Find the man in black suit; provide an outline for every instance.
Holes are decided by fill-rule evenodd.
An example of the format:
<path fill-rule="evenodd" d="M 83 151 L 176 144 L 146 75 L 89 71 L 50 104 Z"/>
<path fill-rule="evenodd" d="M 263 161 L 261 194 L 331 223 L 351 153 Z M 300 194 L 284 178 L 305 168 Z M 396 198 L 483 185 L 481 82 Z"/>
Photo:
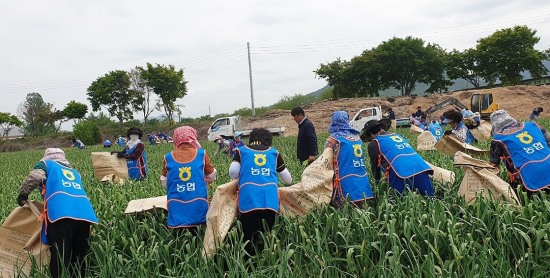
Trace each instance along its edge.
<path fill-rule="evenodd" d="M 301 164 L 308 163 L 308 164 L 315 160 L 318 154 L 317 139 L 314 126 L 312 122 L 306 117 L 303 108 L 299 107 L 296 107 L 291 110 L 291 114 L 293 118 L 298 125 L 299 129 L 297 140 L 297 156 Z"/>

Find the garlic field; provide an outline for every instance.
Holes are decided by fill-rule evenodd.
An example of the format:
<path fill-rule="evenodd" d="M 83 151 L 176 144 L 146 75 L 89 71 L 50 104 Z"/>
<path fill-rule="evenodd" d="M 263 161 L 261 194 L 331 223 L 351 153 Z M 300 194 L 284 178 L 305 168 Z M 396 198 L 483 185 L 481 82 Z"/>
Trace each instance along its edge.
<path fill-rule="evenodd" d="M 457 179 L 454 185 L 435 183 L 438 198 L 430 199 L 411 193 L 400 197 L 389 191 L 386 183 L 372 187 L 377 200 L 364 210 L 349 207 L 339 210 L 327 206 L 310 214 L 305 219 L 289 219 L 280 217 L 273 230 L 263 235 L 265 249 L 249 262 L 245 262 L 244 246 L 238 222 L 231 230 L 223 245 L 212 259 L 204 259 L 201 254 L 203 229 L 198 238 L 187 234 L 176 236 L 166 226 L 166 214 L 161 210 L 142 215 L 123 215 L 124 210 L 129 200 L 166 195 L 165 191 L 159 180 L 163 155 L 173 148 L 172 144 L 146 145 L 150 176 L 143 182 L 127 182 L 123 185 L 103 184 L 94 179 L 90 152 L 103 151 L 102 146 L 91 146 L 84 150 L 66 149 L 66 157 L 81 174 L 85 188 L 100 221 L 93 229 L 87 261 L 89 277 L 239 277 L 243 276 L 264 277 L 415 277 L 550 277 L 550 197 L 544 194 L 529 199 L 521 192 L 518 196 L 525 206 L 514 207 L 479 198 L 474 205 L 466 205 L 457 192 L 464 171 L 453 167 L 452 157 L 433 151 L 419 152 L 428 162 L 455 172 Z M 5 219 L 17 203 L 18 188 L 28 173 L 42 156 L 44 150 L 22 152 L 0 153 L 0 219 Z M 295 137 L 274 137 L 274 145 L 282 154 L 295 182 L 299 181 L 303 169 L 295 158 Z M 211 188 L 229 181 L 229 159 L 219 155 L 211 158 L 218 171 L 218 178 Z M 416 147 L 416 134 L 411 134 L 407 128 L 399 131 Z M 201 142 L 211 156 L 217 146 L 210 142 Z M 31 277 L 45 275 L 48 271 L 34 268 Z M 542 119 L 539 123 L 550 129 L 550 120 Z M 319 136 L 319 148 L 323 146 L 326 133 Z M 41 200 L 36 190 L 28 199 Z M 489 148 L 488 142 L 475 145 L 485 150 Z M 507 177 L 502 169 L 501 178 Z"/>

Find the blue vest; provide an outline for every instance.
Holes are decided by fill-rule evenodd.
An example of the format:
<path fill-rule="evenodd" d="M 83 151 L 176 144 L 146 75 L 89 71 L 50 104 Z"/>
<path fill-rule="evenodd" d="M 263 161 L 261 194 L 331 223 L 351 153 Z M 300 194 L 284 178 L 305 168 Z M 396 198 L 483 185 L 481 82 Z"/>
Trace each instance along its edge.
<path fill-rule="evenodd" d="M 460 122 L 456 128 L 456 129 L 460 129 L 462 128 L 466 130 L 466 136 L 465 143 L 468 144 L 475 142 L 476 140 L 471 133 L 467 128 L 463 122 Z"/>
<path fill-rule="evenodd" d="M 205 162 L 205 152 L 202 148 L 197 151 L 196 157 L 191 161 L 184 163 L 176 161 L 171 152 L 165 155 L 167 174 L 167 195 L 168 217 L 168 227 L 172 228 L 189 227 L 200 225 L 206 223 L 206 216 L 208 209 L 208 193 L 204 170 Z"/>
<path fill-rule="evenodd" d="M 98 223 L 97 217 L 83 187 L 80 174 L 75 170 L 71 168 L 63 166 L 52 160 L 45 160 L 46 168 L 46 174 L 47 178 L 45 184 L 45 192 L 43 195 L 47 220 L 52 223 L 58 220 L 66 218 L 94 223 Z M 44 221 L 41 233 L 41 239 L 44 244 L 48 244 L 46 232 L 46 221 Z"/>
<path fill-rule="evenodd" d="M 242 213 L 260 209 L 269 209 L 278 212 L 279 210 L 278 180 L 276 168 L 278 152 L 272 147 L 263 151 L 253 150 L 246 146 L 239 148 L 241 160 L 241 166 L 238 184 L 239 188 L 238 193 L 239 209 Z"/>
<path fill-rule="evenodd" d="M 142 156 L 135 160 L 127 159 L 128 174 L 130 178 L 130 179 L 137 180 L 141 180 L 148 172 L 148 167 L 146 157 L 146 152 L 147 151 L 143 150 Z M 137 145 L 130 149 L 126 148 L 126 154 L 130 155 L 134 152 L 136 147 L 138 146 Z M 142 168 L 144 168 L 144 174 L 142 177 L 142 173 L 141 170 Z M 143 161 L 140 160 L 142 159 Z"/>
<path fill-rule="evenodd" d="M 230 147 L 229 145 L 230 156 L 232 159 L 235 155 L 236 151 L 235 152 L 234 148 L 238 148 L 244 146 L 244 143 L 241 139 L 237 144 L 234 140 L 230 140 Z"/>
<path fill-rule="evenodd" d="M 125 145 L 125 141 L 123 137 L 119 137 L 117 140 L 117 144 L 120 146 L 124 146 Z"/>
<path fill-rule="evenodd" d="M 362 143 L 359 139 L 355 140 L 350 140 L 343 137 L 332 138 L 339 142 L 339 148 L 337 156 L 338 170 L 338 174 L 337 178 L 340 180 L 343 196 L 353 202 L 365 199 L 373 198 L 373 195 L 365 164 L 364 153 Z"/>
<path fill-rule="evenodd" d="M 111 146 L 111 141 L 109 140 L 105 140 L 104 145 L 107 146 Z"/>
<path fill-rule="evenodd" d="M 436 123 L 430 123 L 429 126 L 429 130 L 436 139 L 438 141 L 440 140 L 444 133 L 444 132 L 439 124 L 440 123 L 434 122 Z"/>
<path fill-rule="evenodd" d="M 429 172 L 430 175 L 434 172 L 431 168 L 423 159 L 402 136 L 396 133 L 387 134 L 377 135 L 374 140 L 378 142 L 381 155 L 387 160 L 391 167 L 400 178 L 406 179 L 423 172 Z"/>
<path fill-rule="evenodd" d="M 510 134 L 494 133 L 493 137 L 495 141 L 503 143 L 506 147 L 516 170 L 515 174 L 519 173 L 525 187 L 531 191 L 537 191 L 550 186 L 550 155 L 550 150 L 547 145 L 545 138 L 540 129 L 535 123 L 529 122 L 525 122 L 521 130 Z"/>

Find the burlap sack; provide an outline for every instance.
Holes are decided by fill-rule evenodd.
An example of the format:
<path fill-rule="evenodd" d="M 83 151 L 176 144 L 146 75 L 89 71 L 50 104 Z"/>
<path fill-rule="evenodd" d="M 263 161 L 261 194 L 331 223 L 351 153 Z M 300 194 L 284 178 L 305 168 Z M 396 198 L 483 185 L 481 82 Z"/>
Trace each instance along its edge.
<path fill-rule="evenodd" d="M 488 150 L 483 150 L 462 142 L 461 142 L 453 136 L 445 135 L 435 144 L 435 148 L 441 152 L 450 155 L 454 155 L 458 151 L 464 152 L 473 155 L 480 156 L 488 154 Z"/>
<path fill-rule="evenodd" d="M 300 182 L 288 187 L 279 188 L 279 192 L 281 207 L 281 214 L 285 216 L 304 216 L 314 208 L 330 202 L 332 194 L 333 184 L 332 186 L 334 172 L 332 163 L 333 157 L 333 150 L 327 148 L 318 158 L 303 171 L 302 177 Z"/>
<path fill-rule="evenodd" d="M 223 241 L 236 218 L 238 212 L 237 195 L 238 187 L 237 180 L 233 180 L 228 183 L 217 187 L 211 202 L 206 216 L 207 220 L 206 230 L 203 242 L 203 247 L 202 254 L 206 257 L 210 257 L 214 255 L 217 249 Z"/>
<path fill-rule="evenodd" d="M 279 188 L 281 214 L 285 216 L 305 216 L 308 212 L 322 204 L 329 204 L 332 193 L 332 186 L 333 170 L 332 161 L 333 155 L 331 149 L 326 149 L 321 156 L 320 156 L 304 170 L 301 182 L 288 187 Z M 231 182 L 220 186 L 216 189 L 207 214 L 207 226 L 205 236 L 203 242 L 203 256 L 210 257 L 214 255 L 220 244 L 224 239 L 237 216 L 238 211 L 237 198 L 237 192 L 238 188 L 237 181 L 231 181 Z"/>
<path fill-rule="evenodd" d="M 424 130 L 421 128 L 412 124 L 411 123 L 410 130 L 412 132 L 422 133 Z"/>
<path fill-rule="evenodd" d="M 417 140 L 417 150 L 436 150 L 435 145 L 437 142 L 436 138 L 433 135 L 430 131 L 424 131 L 418 135 Z"/>
<path fill-rule="evenodd" d="M 18 274 L 24 274 L 29 277 L 33 258 L 39 266 L 47 266 L 50 261 L 50 255 L 48 246 L 41 244 L 40 236 L 42 221 L 36 221 L 44 209 L 42 203 L 36 202 L 30 202 L 24 206 L 15 208 L 5 220 L 0 228 L 0 277 L 18 277 Z"/>
<path fill-rule="evenodd" d="M 455 178 L 455 173 L 451 171 L 445 169 L 431 164 L 427 162 L 426 162 L 432 169 L 434 172 L 432 176 L 432 179 L 439 182 L 443 184 L 454 184 Z"/>
<path fill-rule="evenodd" d="M 479 126 L 473 129 L 470 129 L 471 134 L 473 135 L 475 139 L 481 142 L 487 141 L 491 139 L 491 134 L 492 126 L 489 122 L 482 120 L 481 120 Z"/>
<path fill-rule="evenodd" d="M 508 183 L 498 177 L 495 173 L 492 166 L 488 164 L 470 157 L 466 154 L 462 153 L 455 155 L 455 166 L 464 168 L 465 174 L 458 191 L 459 195 L 464 196 L 466 202 L 471 203 L 475 202 L 476 196 L 480 195 L 485 198 L 489 198 L 497 201 L 510 203 L 516 205 L 520 204 L 516 195 Z M 498 174 L 498 169 L 496 173 Z"/>
<path fill-rule="evenodd" d="M 125 179 L 129 178 L 127 164 L 126 159 L 122 158 L 117 158 L 116 154 L 111 154 L 108 152 L 92 152 L 91 155 L 94 174 L 97 180 L 102 181 L 104 177 L 110 175 L 114 175 L 120 178 Z"/>
<path fill-rule="evenodd" d="M 161 208 L 167 211 L 167 196 L 166 195 L 162 196 L 142 199 L 131 200 L 128 204 L 126 209 L 124 213 L 129 214 L 147 212 L 152 210 L 156 208 Z"/>

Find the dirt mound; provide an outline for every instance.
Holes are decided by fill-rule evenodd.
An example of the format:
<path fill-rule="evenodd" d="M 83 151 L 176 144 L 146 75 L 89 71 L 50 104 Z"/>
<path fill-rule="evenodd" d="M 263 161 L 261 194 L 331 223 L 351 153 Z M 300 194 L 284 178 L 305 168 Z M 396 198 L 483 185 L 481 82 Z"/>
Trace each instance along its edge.
<path fill-rule="evenodd" d="M 524 120 L 528 118 L 533 108 L 541 106 L 546 109 L 542 116 L 546 116 L 546 111 L 550 111 L 550 86 L 525 86 L 502 87 L 479 90 L 456 91 L 451 93 L 437 94 L 425 96 L 385 97 L 363 98 L 348 98 L 336 100 L 326 100 L 303 106 L 307 117 L 314 123 L 317 132 L 322 132 L 326 131 L 330 123 L 331 114 L 335 111 L 340 110 L 347 111 L 351 118 L 358 111 L 363 108 L 373 106 L 381 106 L 385 113 L 389 107 L 392 107 L 398 118 L 405 117 L 409 117 L 412 113 L 416 111 L 416 107 L 420 106 L 425 110 L 451 96 L 456 98 L 465 105 L 469 107 L 471 95 L 476 92 L 492 92 L 495 102 L 499 104 L 501 108 L 505 109 L 514 117 L 519 120 Z M 285 135 L 296 135 L 298 130 L 297 125 L 293 120 L 289 110 L 273 110 L 260 117 L 251 117 L 243 119 L 243 123 L 246 128 L 264 127 L 285 126 L 286 130 Z M 432 116 L 438 117 L 446 110 L 451 109 L 449 106 L 437 112 Z"/>

